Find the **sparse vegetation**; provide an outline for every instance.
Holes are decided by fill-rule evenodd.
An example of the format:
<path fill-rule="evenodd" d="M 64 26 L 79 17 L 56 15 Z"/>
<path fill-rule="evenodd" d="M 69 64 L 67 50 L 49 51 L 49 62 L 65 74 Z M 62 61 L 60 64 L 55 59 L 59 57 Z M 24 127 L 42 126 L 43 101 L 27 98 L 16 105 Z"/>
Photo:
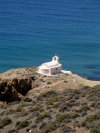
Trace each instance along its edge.
<path fill-rule="evenodd" d="M 83 107 L 82 107 L 78 110 L 76 111 L 79 112 L 90 110 L 90 107 L 89 106 L 85 106 Z"/>
<path fill-rule="evenodd" d="M 86 120 L 88 122 L 92 122 L 92 121 L 100 119 L 100 113 L 99 112 L 93 115 L 88 116 Z"/>
<path fill-rule="evenodd" d="M 15 112 L 20 112 L 24 109 L 22 108 L 30 105 L 29 104 L 23 104 L 19 105 L 16 109 Z"/>
<path fill-rule="evenodd" d="M 6 115 L 13 114 L 15 111 L 16 110 L 10 109 L 6 111 Z"/>
<path fill-rule="evenodd" d="M 47 98 L 54 94 L 57 94 L 57 92 L 53 90 L 51 90 L 40 94 L 38 98 L 38 100 L 42 99 L 43 98 Z"/>
<path fill-rule="evenodd" d="M 31 102 L 32 100 L 32 99 L 27 97 L 23 99 L 25 100 L 23 101 L 27 102 Z"/>
<path fill-rule="evenodd" d="M 22 129 L 30 125 L 30 124 L 28 120 L 23 120 L 25 121 L 18 122 L 16 125 L 16 127 L 19 131 L 19 129 Z"/>
<path fill-rule="evenodd" d="M 100 128 L 94 128 L 90 130 L 90 133 L 100 133 Z"/>
<path fill-rule="evenodd" d="M 87 124 L 86 120 L 85 122 L 84 120 L 81 124 L 82 127 L 85 127 Z"/>
<path fill-rule="evenodd" d="M 29 132 L 31 129 L 31 132 L 36 133 L 42 133 L 59 132 L 63 133 L 66 132 L 70 132 L 77 133 L 77 128 L 79 132 L 82 127 L 86 133 L 88 132 L 93 133 L 100 133 L 100 127 L 99 129 L 100 123 L 100 110 L 99 112 L 100 102 L 99 96 L 100 94 L 100 86 L 99 86 L 95 88 L 85 87 L 80 88 L 82 89 L 74 89 L 76 90 L 69 89 L 59 92 L 57 92 L 53 90 L 46 92 L 43 93 L 33 99 L 29 98 L 26 96 L 22 99 L 20 103 L 16 103 L 15 106 L 12 104 L 8 106 L 12 108 L 2 110 L 1 114 L 0 115 L 1 116 L 0 121 L 0 132 L 1 130 L 5 131 L 5 126 L 9 126 L 7 128 L 16 126 L 14 130 L 23 130 L 23 132 Z M 4 116 L 5 118 L 9 115 L 10 121 L 9 119 L 4 120 Z M 13 131 L 13 129 L 12 128 L 9 132 Z"/>
<path fill-rule="evenodd" d="M 96 113 L 96 114 L 88 116 L 82 123 L 81 125 L 84 127 L 90 128 L 89 127 L 89 125 L 99 120 L 100 118 L 100 113 Z"/>
<path fill-rule="evenodd" d="M 57 126 L 56 123 L 52 122 L 50 123 L 45 126 L 44 127 L 39 133 L 48 133 L 53 131 L 56 130 Z"/>
<path fill-rule="evenodd" d="M 70 118 L 69 114 L 60 114 L 56 116 L 56 121 L 61 122 L 65 119 L 68 118 L 69 119 Z"/>
<path fill-rule="evenodd" d="M 54 98 L 49 98 L 46 103 L 46 105 L 53 105 L 53 103 L 58 101 L 60 99 L 57 97 L 52 97 Z"/>
<path fill-rule="evenodd" d="M 76 94 L 81 94 L 81 91 L 77 89 L 72 91 Z"/>
<path fill-rule="evenodd" d="M 63 132 L 69 132 L 73 131 L 71 127 L 68 126 L 64 126 L 62 129 Z"/>
<path fill-rule="evenodd" d="M 37 120 L 41 120 L 45 118 L 46 116 L 47 118 L 47 112 L 46 112 L 42 114 L 39 114 L 36 119 Z"/>
<path fill-rule="evenodd" d="M 39 111 L 41 108 L 41 106 L 33 106 L 35 107 L 31 107 L 29 110 L 30 112 Z"/>
<path fill-rule="evenodd" d="M 5 126 L 11 124 L 12 120 L 11 119 L 7 117 L 7 118 L 2 119 L 0 122 L 0 126 Z"/>
<path fill-rule="evenodd" d="M 72 113 L 71 116 L 72 119 L 75 118 L 79 117 L 79 114 L 75 112 L 76 113 Z"/>

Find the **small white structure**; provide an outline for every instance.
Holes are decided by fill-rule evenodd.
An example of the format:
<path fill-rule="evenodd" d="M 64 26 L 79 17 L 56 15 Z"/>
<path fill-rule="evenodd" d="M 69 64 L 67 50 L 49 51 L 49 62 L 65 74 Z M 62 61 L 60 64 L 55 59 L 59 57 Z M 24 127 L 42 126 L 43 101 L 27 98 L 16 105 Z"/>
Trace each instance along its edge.
<path fill-rule="evenodd" d="M 50 62 L 43 63 L 40 67 L 39 65 L 39 70 L 37 71 L 41 74 L 46 75 L 53 75 L 61 72 L 62 70 L 62 64 L 59 63 L 59 57 L 58 56 L 54 56 L 52 59 L 52 61 Z"/>

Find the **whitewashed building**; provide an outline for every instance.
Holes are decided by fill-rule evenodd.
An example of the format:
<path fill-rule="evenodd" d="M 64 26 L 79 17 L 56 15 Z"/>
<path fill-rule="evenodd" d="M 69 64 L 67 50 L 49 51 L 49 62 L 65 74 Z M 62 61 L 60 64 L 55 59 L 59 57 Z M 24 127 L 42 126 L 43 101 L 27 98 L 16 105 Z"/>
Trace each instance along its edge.
<path fill-rule="evenodd" d="M 43 63 L 40 67 L 39 65 L 39 70 L 37 71 L 41 74 L 46 75 L 53 75 L 61 72 L 62 70 L 62 64 L 59 63 L 59 57 L 58 56 L 54 56 L 52 59 L 52 61 L 50 62 Z"/>

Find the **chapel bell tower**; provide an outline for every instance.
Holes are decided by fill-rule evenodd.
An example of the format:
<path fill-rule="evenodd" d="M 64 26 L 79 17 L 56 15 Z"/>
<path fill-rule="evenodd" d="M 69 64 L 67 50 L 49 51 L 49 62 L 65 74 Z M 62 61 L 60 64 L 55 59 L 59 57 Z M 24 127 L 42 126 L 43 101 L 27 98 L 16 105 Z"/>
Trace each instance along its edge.
<path fill-rule="evenodd" d="M 55 61 L 59 63 L 59 58 L 56 54 L 52 59 L 52 61 Z"/>

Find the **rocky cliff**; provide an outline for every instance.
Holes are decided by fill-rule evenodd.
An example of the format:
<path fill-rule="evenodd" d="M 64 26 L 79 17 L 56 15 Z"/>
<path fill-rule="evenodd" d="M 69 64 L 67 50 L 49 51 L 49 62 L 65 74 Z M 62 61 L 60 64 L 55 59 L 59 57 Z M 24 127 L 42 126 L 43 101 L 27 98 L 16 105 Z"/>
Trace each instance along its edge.
<path fill-rule="evenodd" d="M 16 100 L 20 100 L 21 95 L 26 95 L 27 92 L 31 89 L 32 89 L 32 82 L 35 81 L 36 73 L 35 75 L 36 69 L 35 67 L 30 67 L 32 68 L 25 68 L 17 69 L 13 69 L 1 74 L 0 77 L 0 100 L 3 101 L 7 101 L 7 102 Z"/>

